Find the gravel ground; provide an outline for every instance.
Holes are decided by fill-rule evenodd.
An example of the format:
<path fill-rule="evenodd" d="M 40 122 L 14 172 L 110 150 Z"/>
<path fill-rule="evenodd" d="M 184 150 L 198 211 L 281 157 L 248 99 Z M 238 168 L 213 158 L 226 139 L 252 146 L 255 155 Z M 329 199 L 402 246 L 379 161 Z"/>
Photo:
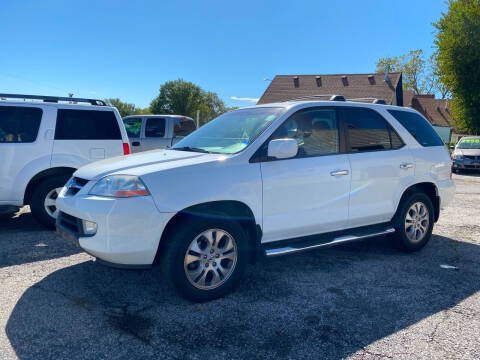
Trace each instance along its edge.
<path fill-rule="evenodd" d="M 480 359 L 480 175 L 456 175 L 457 193 L 454 203 L 444 210 L 428 246 L 420 252 L 408 255 L 394 251 L 384 237 L 344 246 L 261 261 L 248 269 L 239 289 L 227 297 L 204 304 L 194 304 L 181 299 L 165 285 L 158 269 L 146 271 L 128 271 L 108 268 L 95 263 L 92 258 L 50 232 L 40 229 L 26 209 L 15 217 L 3 216 L 0 220 L 0 359 L 186 359 L 304 358 L 329 359 L 349 358 L 442 359 Z M 439 265 L 452 265 L 459 269 L 444 269 Z"/>

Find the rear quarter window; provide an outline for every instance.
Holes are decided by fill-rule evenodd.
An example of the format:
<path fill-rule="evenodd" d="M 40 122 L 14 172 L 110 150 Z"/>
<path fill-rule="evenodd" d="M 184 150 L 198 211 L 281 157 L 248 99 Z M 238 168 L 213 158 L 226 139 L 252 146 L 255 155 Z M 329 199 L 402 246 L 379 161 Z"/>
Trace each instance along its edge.
<path fill-rule="evenodd" d="M 79 110 L 73 109 L 58 109 L 55 136 L 55 140 L 118 140 L 122 139 L 120 131 L 116 117 L 112 111 Z"/>
<path fill-rule="evenodd" d="M 400 122 L 405 129 L 416 139 L 419 144 L 425 147 L 438 146 L 443 146 L 444 144 L 440 137 L 433 128 L 428 121 L 418 114 L 411 112 L 395 110 L 387 110 L 396 120 Z"/>
<path fill-rule="evenodd" d="M 39 108 L 29 107 L 5 106 L 0 106 L 0 143 L 31 143 L 36 140 L 41 121 L 43 111 Z"/>

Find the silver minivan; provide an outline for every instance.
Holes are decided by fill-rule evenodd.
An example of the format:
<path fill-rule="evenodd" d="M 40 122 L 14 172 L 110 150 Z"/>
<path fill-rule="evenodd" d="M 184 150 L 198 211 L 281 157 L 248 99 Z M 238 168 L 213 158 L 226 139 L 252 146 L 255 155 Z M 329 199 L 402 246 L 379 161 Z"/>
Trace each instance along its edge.
<path fill-rule="evenodd" d="M 122 118 L 131 144 L 132 152 L 138 152 L 157 149 L 169 148 L 184 137 L 196 130 L 196 125 L 193 119 L 185 116 L 177 115 L 133 115 Z"/>

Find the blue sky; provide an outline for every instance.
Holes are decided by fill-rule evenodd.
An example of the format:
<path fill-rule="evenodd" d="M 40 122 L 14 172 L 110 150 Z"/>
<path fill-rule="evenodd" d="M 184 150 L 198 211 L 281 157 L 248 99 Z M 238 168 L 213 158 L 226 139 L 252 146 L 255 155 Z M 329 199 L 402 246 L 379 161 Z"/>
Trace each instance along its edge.
<path fill-rule="evenodd" d="M 0 58 L 0 92 L 39 94 L 66 96 L 69 91 L 78 96 L 99 98 L 116 97 L 145 108 L 158 93 L 160 85 L 166 81 L 181 78 L 196 83 L 206 90 L 216 92 L 229 105 L 246 106 L 254 103 L 247 101 L 238 101 L 231 98 L 259 98 L 268 84 L 263 78 L 272 78 L 276 74 L 312 74 L 372 72 L 377 58 L 403 54 L 412 49 L 421 48 L 429 55 L 433 50 L 433 29 L 432 24 L 447 7 L 443 0 L 408 0 L 281 1 L 189 1 L 118 0 L 76 1 L 46 0 L 39 1 L 3 0 L 0 7 L 0 31 L 2 35 Z"/>

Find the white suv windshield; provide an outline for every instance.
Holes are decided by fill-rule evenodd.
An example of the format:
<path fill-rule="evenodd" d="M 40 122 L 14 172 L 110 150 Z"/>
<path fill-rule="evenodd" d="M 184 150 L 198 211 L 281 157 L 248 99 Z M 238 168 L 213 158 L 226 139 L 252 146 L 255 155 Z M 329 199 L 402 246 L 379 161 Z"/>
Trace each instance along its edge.
<path fill-rule="evenodd" d="M 180 150 L 229 154 L 240 152 L 245 148 L 269 125 L 285 111 L 285 108 L 279 107 L 260 107 L 232 111 L 224 114 L 211 121 L 176 144 L 172 149 L 176 150 Z"/>

